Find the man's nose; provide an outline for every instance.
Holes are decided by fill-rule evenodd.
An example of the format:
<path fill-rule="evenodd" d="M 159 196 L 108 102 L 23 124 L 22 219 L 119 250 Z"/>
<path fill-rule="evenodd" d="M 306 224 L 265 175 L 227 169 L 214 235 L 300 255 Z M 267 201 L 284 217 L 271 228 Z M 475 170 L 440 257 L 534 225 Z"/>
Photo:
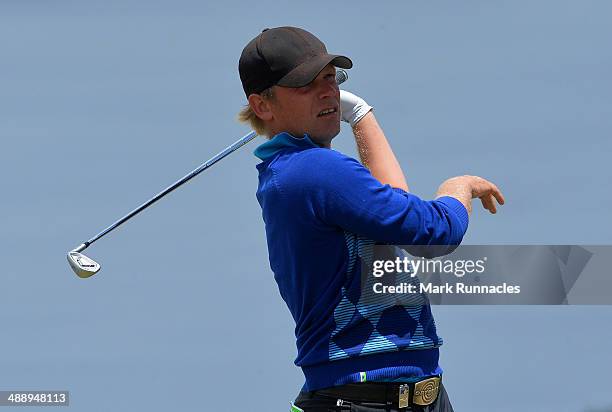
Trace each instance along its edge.
<path fill-rule="evenodd" d="M 322 81 L 320 85 L 319 86 L 319 97 L 322 99 L 330 97 L 334 97 L 338 92 L 338 87 L 337 83 L 333 82 L 334 83 L 327 81 Z"/>

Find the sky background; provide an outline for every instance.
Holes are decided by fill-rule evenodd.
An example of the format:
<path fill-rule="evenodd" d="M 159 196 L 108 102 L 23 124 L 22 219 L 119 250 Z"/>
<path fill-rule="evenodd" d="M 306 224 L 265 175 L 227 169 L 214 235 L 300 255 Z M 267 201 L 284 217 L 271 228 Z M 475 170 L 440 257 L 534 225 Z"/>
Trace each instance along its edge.
<path fill-rule="evenodd" d="M 415 194 L 431 199 L 442 180 L 455 175 L 477 174 L 496 182 L 508 201 L 495 216 L 475 208 L 465 244 L 612 244 L 611 138 L 612 122 L 612 2 L 603 1 L 517 1 L 259 2 L 133 1 L 0 0 L 0 326 L 0 390 L 70 390 L 73 411 L 234 411 L 253 401 L 257 411 L 285 411 L 303 383 L 303 374 L 292 363 L 296 353 L 291 316 L 280 297 L 268 263 L 264 227 L 256 197 L 258 160 L 251 153 L 262 138 L 237 152 L 86 250 L 102 264 L 102 272 L 87 280 L 77 279 L 66 262 L 67 253 L 249 131 L 234 118 L 245 101 L 237 71 L 237 61 L 244 45 L 266 27 L 295 24 L 323 38 L 331 52 L 349 55 L 355 64 L 344 87 L 372 104 Z M 457 411 L 601 411 L 612 405 L 610 390 L 612 306 L 433 307 L 443 344 L 441 352 L 447 390 Z M 355 144 L 345 125 L 333 148 L 355 157 Z"/>

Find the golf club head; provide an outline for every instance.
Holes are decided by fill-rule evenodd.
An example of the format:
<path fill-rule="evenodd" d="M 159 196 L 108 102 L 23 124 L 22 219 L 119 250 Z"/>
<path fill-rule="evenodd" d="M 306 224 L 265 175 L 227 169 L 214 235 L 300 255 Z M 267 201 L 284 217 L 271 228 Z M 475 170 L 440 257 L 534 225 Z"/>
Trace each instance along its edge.
<path fill-rule="evenodd" d="M 98 263 L 84 255 L 78 252 L 74 251 L 70 251 L 67 256 L 68 261 L 71 267 L 78 277 L 83 278 L 87 278 L 92 276 L 99 271 L 101 267 Z"/>

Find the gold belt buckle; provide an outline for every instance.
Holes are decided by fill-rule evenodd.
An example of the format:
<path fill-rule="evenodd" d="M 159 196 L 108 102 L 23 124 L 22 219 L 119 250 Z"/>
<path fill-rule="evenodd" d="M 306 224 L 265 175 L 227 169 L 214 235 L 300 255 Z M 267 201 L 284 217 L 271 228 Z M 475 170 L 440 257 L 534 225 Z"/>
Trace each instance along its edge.
<path fill-rule="evenodd" d="M 399 408 L 407 408 L 409 405 L 409 385 L 407 384 L 403 384 L 399 386 Z"/>
<path fill-rule="evenodd" d="M 414 404 L 422 406 L 427 406 L 434 402 L 438 395 L 441 380 L 440 377 L 433 377 L 416 383 L 414 388 L 413 401 Z"/>

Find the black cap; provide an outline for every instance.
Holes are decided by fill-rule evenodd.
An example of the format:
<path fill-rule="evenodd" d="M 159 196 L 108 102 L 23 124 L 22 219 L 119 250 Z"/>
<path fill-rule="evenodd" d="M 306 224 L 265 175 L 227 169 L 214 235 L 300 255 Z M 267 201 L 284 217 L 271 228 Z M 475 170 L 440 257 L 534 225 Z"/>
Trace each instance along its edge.
<path fill-rule="evenodd" d="M 259 35 L 249 42 L 242 52 L 239 62 L 239 71 L 244 91 L 247 97 L 254 93 L 259 93 L 268 88 L 275 85 L 287 87 L 302 87 L 312 82 L 321 71 L 330 63 L 337 67 L 349 70 L 352 66 L 352 61 L 347 57 L 338 55 L 328 54 L 326 47 L 316 36 L 302 29 L 294 27 L 279 27 L 270 29 L 264 29 Z"/>

